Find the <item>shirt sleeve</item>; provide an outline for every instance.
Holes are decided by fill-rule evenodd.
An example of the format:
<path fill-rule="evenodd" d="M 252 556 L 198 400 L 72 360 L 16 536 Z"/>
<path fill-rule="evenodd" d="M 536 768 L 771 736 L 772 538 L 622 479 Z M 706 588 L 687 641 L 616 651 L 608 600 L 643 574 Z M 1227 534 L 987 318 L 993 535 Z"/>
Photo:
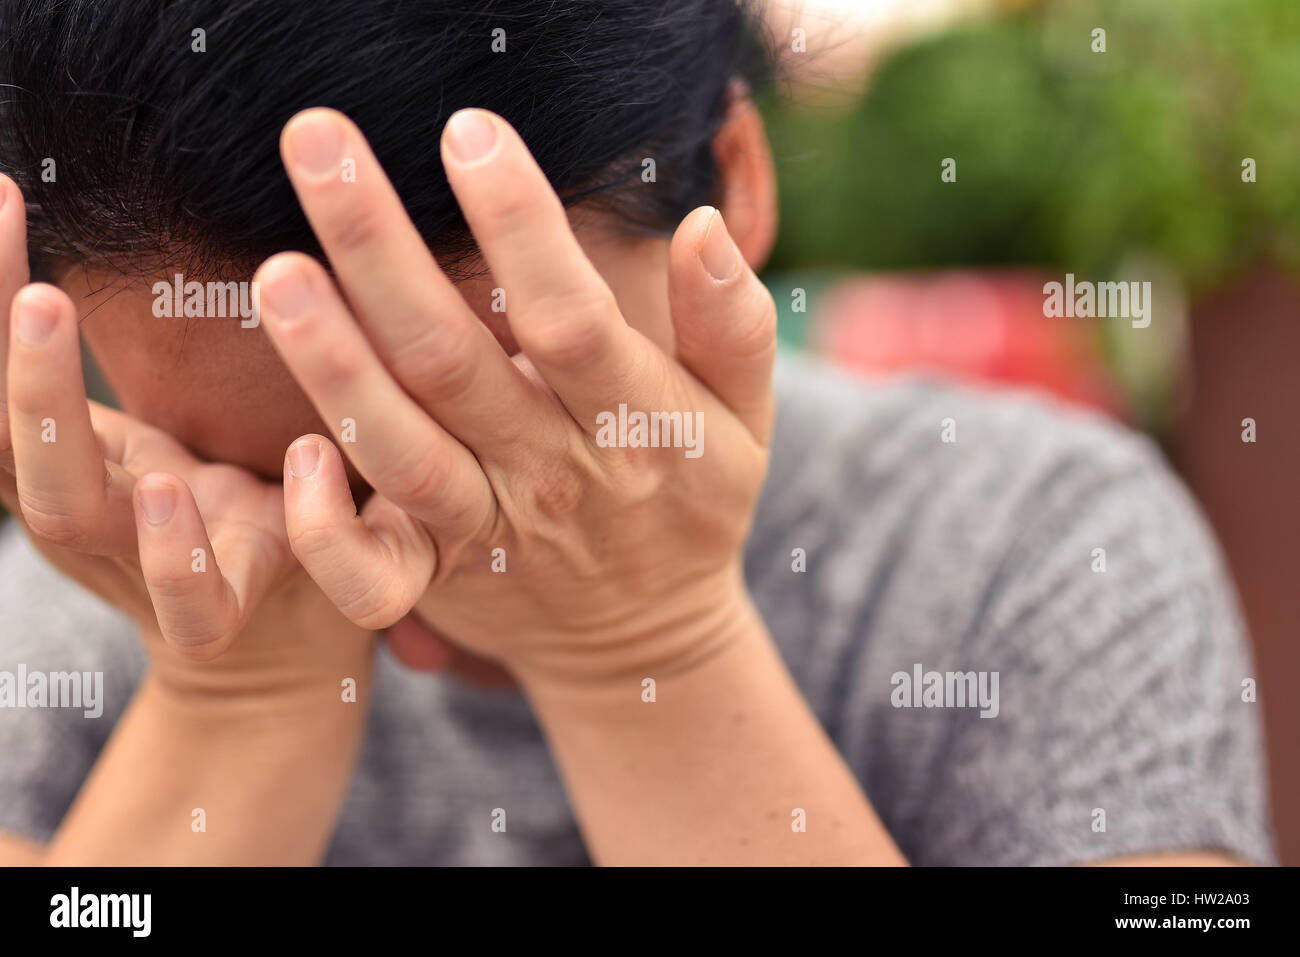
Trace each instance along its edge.
<path fill-rule="evenodd" d="M 50 566 L 11 519 L 0 524 L 0 681 L 8 682 L 16 698 L 4 697 L 0 710 L 0 831 L 41 843 L 47 842 L 56 831 L 138 683 L 144 667 L 144 655 L 130 620 Z M 76 672 L 98 684 L 98 702 L 81 697 L 80 707 L 52 707 L 66 698 L 46 696 L 44 705 L 31 688 L 52 674 Z M 17 684 L 24 676 L 26 688 Z"/>
<path fill-rule="evenodd" d="M 962 666 L 998 674 L 997 715 L 983 718 L 974 710 L 951 710 L 943 743 L 928 763 L 927 797 L 908 826 L 925 833 L 923 863 L 1015 865 L 1076 864 L 1157 852 L 1220 851 L 1252 863 L 1273 863 L 1253 665 L 1235 596 L 1212 537 L 1190 497 L 1148 441 L 1099 423 L 1078 429 L 1027 481 L 1002 530 L 1006 546 L 988 573 L 989 586 L 960 635 Z"/>

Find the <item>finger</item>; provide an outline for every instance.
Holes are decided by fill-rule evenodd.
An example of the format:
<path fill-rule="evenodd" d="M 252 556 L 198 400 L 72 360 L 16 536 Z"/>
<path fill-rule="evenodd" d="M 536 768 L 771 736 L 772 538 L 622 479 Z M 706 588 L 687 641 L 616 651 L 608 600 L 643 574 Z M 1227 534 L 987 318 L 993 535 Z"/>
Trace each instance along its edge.
<path fill-rule="evenodd" d="M 353 313 L 380 358 L 399 382 L 449 431 L 477 451 L 508 458 L 522 453 L 519 439 L 540 428 L 549 410 L 436 263 L 362 134 L 347 118 L 333 110 L 311 109 L 297 115 L 286 125 L 281 143 L 285 164 L 302 206 L 327 255 Z"/>
<path fill-rule="evenodd" d="M 506 294 L 506 312 L 514 337 L 577 422 L 590 432 L 596 431 L 596 416 L 621 400 L 638 409 L 653 407 L 664 401 L 654 390 L 662 380 L 663 355 L 625 322 L 610 289 L 583 252 L 571 230 L 563 206 L 517 133 L 502 118 L 483 110 L 462 110 L 452 116 L 442 134 L 442 155 L 448 178 L 485 260 Z"/>
<path fill-rule="evenodd" d="M 290 545 L 302 566 L 343 615 L 361 627 L 374 630 L 387 627 L 405 615 L 425 591 L 436 570 L 436 550 L 427 532 L 407 513 L 379 495 L 373 496 L 359 516 L 347 484 L 343 462 L 335 446 L 323 437 L 311 435 L 296 440 L 286 455 L 284 482 L 286 524 Z"/>
<path fill-rule="evenodd" d="M 205 465 L 169 435 L 120 411 L 90 400 L 88 407 L 93 429 L 102 451 L 111 469 L 116 462 L 133 475 L 141 475 L 149 471 L 168 471 L 188 481 Z"/>
<path fill-rule="evenodd" d="M 243 601 L 233 585 L 225 578 L 190 489 L 182 480 L 167 473 L 155 472 L 142 476 L 134 488 L 134 513 L 138 531 L 140 565 L 163 638 L 184 656 L 197 660 L 210 660 L 225 651 L 237 636 L 243 616 L 240 609 L 249 606 L 258 577 L 269 577 L 270 568 L 244 569 L 240 579 L 245 590 Z M 247 545 L 221 557 L 230 565 L 260 564 L 258 549 Z"/>
<path fill-rule="evenodd" d="M 669 290 L 678 359 L 739 418 L 757 440 L 765 446 L 770 435 L 774 408 L 772 373 L 776 352 L 776 310 L 770 293 L 746 263 L 728 233 L 721 214 L 711 207 L 701 207 L 692 212 L 677 229 L 670 248 Z"/>
<path fill-rule="evenodd" d="M 19 290 L 29 282 L 30 274 L 27 254 L 25 208 L 22 195 L 16 185 L 6 177 L 0 174 L 0 469 L 12 473 L 14 466 L 4 381 L 6 375 L 9 335 L 9 319 L 12 300 Z"/>
<path fill-rule="evenodd" d="M 75 309 L 69 297 L 50 285 L 39 284 L 25 287 L 14 299 L 11 314 L 7 386 L 17 492 L 25 521 L 35 534 L 53 543 L 88 552 L 119 556 L 136 554 L 135 527 L 130 502 L 131 478 L 119 467 L 108 465 L 93 429 L 85 393 Z"/>
<path fill-rule="evenodd" d="M 426 413 L 391 378 L 359 330 L 322 267 L 307 256 L 292 253 L 275 256 L 258 271 L 266 330 L 280 355 L 325 421 L 338 430 L 348 455 L 366 480 L 393 502 L 449 535 L 471 537 L 489 520 L 496 505 L 491 488 L 475 457 Z"/>
<path fill-rule="evenodd" d="M 56 546 L 32 533 L 23 520 L 12 474 L 0 472 L 0 502 L 29 537 L 33 546 L 54 566 L 135 620 L 141 620 L 152 615 L 152 607 L 146 595 L 141 595 L 135 586 L 138 575 L 123 561 L 106 561 L 102 558 Z"/>

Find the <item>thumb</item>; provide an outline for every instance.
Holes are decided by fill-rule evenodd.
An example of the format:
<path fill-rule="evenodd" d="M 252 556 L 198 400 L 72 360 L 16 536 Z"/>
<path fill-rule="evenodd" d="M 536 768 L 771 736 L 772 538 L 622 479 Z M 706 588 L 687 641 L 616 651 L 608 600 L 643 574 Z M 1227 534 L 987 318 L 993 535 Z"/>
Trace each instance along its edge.
<path fill-rule="evenodd" d="M 671 243 L 669 289 L 678 360 L 727 405 L 761 444 L 767 445 L 773 416 L 772 370 L 776 352 L 776 308 L 770 294 L 746 262 L 728 232 L 720 212 L 707 205 L 692 211 L 678 228 Z"/>

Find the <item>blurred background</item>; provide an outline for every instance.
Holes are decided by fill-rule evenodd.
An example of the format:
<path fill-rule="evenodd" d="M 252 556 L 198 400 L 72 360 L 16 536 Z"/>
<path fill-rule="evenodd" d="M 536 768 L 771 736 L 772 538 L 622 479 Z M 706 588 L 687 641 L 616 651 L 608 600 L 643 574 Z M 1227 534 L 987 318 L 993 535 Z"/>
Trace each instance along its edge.
<path fill-rule="evenodd" d="M 763 105 L 780 179 L 782 221 L 777 249 L 765 277 L 781 311 L 780 335 L 788 346 L 817 352 L 867 376 L 922 370 L 968 381 L 1039 388 L 1149 432 L 1196 494 L 1222 542 L 1255 644 L 1256 677 L 1268 737 L 1273 811 L 1282 862 L 1300 865 L 1300 695 L 1290 694 L 1300 671 L 1300 96 L 1300 0 L 794 0 L 771 7 L 769 27 L 789 66 Z M 1044 284 L 1068 273 L 1090 281 L 1150 281 L 1153 299 L 1149 328 L 1120 319 L 1044 317 Z M 1246 418 L 1254 421 L 1255 442 L 1242 441 Z"/>

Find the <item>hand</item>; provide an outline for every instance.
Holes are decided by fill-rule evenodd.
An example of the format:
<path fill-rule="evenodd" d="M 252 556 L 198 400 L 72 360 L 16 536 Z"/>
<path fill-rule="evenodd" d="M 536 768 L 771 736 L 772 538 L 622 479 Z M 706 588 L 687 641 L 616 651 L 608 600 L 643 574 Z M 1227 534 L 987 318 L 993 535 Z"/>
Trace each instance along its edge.
<path fill-rule="evenodd" d="M 339 643 L 339 627 L 356 632 L 330 609 L 293 559 L 284 530 L 282 489 L 233 466 L 201 463 L 167 434 L 85 398 L 76 309 L 70 298 L 52 285 L 28 285 L 22 198 L 14 183 L 0 176 L 0 319 L 10 327 L 0 330 L 0 367 L 8 407 L 0 410 L 0 497 L 51 562 L 139 623 L 160 679 L 191 688 L 248 687 L 250 669 L 258 671 L 259 686 L 293 681 L 366 652 L 367 642 Z M 260 622 L 259 640 L 236 643 L 236 637 Z M 295 619 L 304 623 L 302 628 L 268 627 Z"/>
<path fill-rule="evenodd" d="M 750 609 L 739 557 L 768 461 L 775 307 L 711 208 L 696 209 L 677 230 L 670 251 L 670 295 L 676 347 L 672 357 L 626 323 L 609 288 L 579 246 L 559 200 L 512 127 L 492 113 L 465 110 L 450 120 L 441 145 L 447 175 L 497 286 L 504 288 L 510 329 L 523 351 L 509 358 L 434 261 L 357 127 L 333 110 L 310 110 L 288 123 L 281 145 L 289 175 L 341 287 L 312 259 L 292 252 L 275 256 L 259 269 L 264 327 L 325 421 L 340 431 L 344 452 L 377 493 L 357 516 L 338 448 L 322 436 L 304 436 L 291 447 L 284 502 L 291 546 L 304 567 L 351 621 L 382 629 L 415 608 L 442 636 L 504 664 L 523 680 L 602 681 L 690 667 L 725 645 Z M 621 406 L 630 413 L 669 413 L 694 432 L 676 431 L 681 448 L 608 447 Z"/>

